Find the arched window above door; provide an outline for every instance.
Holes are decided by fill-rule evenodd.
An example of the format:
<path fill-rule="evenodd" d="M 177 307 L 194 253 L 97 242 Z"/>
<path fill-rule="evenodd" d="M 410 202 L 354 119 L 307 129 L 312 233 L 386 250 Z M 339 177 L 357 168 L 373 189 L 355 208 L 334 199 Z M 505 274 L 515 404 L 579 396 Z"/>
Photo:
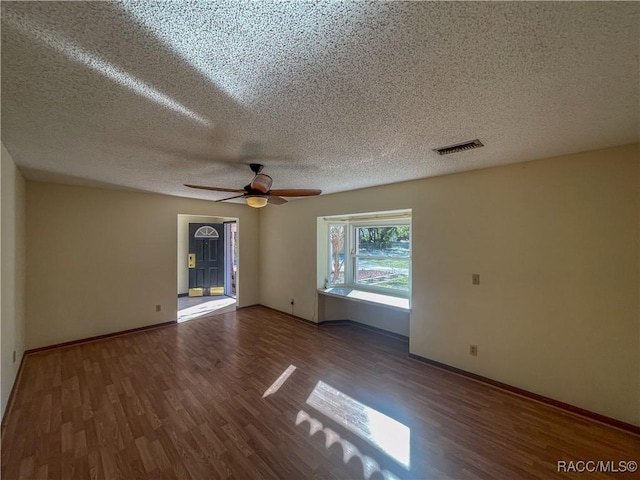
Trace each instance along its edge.
<path fill-rule="evenodd" d="M 203 238 L 218 239 L 219 235 L 216 229 L 213 227 L 205 225 L 197 229 L 194 235 L 194 238 Z"/>

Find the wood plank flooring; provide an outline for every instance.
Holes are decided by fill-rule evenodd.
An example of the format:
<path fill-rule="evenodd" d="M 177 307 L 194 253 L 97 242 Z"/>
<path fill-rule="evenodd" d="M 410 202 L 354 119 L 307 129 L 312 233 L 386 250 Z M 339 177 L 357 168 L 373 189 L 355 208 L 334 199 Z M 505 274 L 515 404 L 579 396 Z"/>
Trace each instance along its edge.
<path fill-rule="evenodd" d="M 8 414 L 2 440 L 1 479 L 306 479 L 526 479 L 573 478 L 580 474 L 558 474 L 557 461 L 640 461 L 639 437 L 488 386 L 407 358 L 407 343 L 351 326 L 313 327 L 260 306 L 167 327 L 31 355 L 25 359 L 13 406 Z M 327 416 L 306 403 L 319 381 L 338 391 L 322 401 L 333 402 L 337 412 L 343 407 L 334 399 L 343 394 L 351 398 L 349 405 L 363 404 L 410 428 L 410 466 L 409 470 L 356 432 L 376 433 L 375 425 L 367 426 L 362 411 L 351 414 L 360 427 L 351 429 L 342 421 L 350 415 Z M 297 367 L 277 390 L 263 399 L 263 394 L 290 365 Z M 584 473 L 584 478 L 637 478 L 634 473 Z"/>

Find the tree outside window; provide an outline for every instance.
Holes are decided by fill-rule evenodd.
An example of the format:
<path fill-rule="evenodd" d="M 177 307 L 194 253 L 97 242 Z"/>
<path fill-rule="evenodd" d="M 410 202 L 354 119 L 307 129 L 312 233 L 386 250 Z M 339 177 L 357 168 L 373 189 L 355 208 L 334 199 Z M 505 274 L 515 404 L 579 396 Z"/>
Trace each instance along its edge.
<path fill-rule="evenodd" d="M 330 254 L 330 259 L 331 263 L 329 283 L 333 285 L 338 284 L 342 284 L 345 282 L 344 273 L 344 259 L 345 231 L 345 225 L 338 225 L 334 224 L 329 226 Z"/>

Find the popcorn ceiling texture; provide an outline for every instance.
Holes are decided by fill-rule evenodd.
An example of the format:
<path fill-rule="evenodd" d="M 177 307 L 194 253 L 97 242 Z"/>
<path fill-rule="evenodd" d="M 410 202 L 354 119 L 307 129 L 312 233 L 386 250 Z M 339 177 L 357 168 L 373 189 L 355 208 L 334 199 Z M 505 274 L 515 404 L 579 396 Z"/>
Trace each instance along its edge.
<path fill-rule="evenodd" d="M 195 198 L 218 199 L 226 195 L 189 190 L 182 183 L 242 188 L 251 178 L 248 162 L 259 161 L 274 179 L 274 188 L 320 188 L 329 193 L 635 142 L 639 140 L 639 85 L 640 5 L 632 2 L 501 3 L 371 2 L 307 3 L 297 2 L 2 2 L 2 141 L 28 179 L 121 187 Z M 477 138 L 486 145 L 481 149 L 440 157 L 432 149 Z"/>

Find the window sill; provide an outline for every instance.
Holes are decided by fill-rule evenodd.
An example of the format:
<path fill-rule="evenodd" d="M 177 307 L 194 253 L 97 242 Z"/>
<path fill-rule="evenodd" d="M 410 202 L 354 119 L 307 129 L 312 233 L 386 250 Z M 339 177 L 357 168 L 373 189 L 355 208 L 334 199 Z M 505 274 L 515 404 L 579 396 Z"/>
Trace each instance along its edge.
<path fill-rule="evenodd" d="M 337 288 L 333 287 L 326 289 L 319 289 L 317 293 L 324 295 L 347 299 L 359 302 L 383 306 L 403 311 L 410 312 L 409 299 L 392 296 L 347 288 Z"/>

